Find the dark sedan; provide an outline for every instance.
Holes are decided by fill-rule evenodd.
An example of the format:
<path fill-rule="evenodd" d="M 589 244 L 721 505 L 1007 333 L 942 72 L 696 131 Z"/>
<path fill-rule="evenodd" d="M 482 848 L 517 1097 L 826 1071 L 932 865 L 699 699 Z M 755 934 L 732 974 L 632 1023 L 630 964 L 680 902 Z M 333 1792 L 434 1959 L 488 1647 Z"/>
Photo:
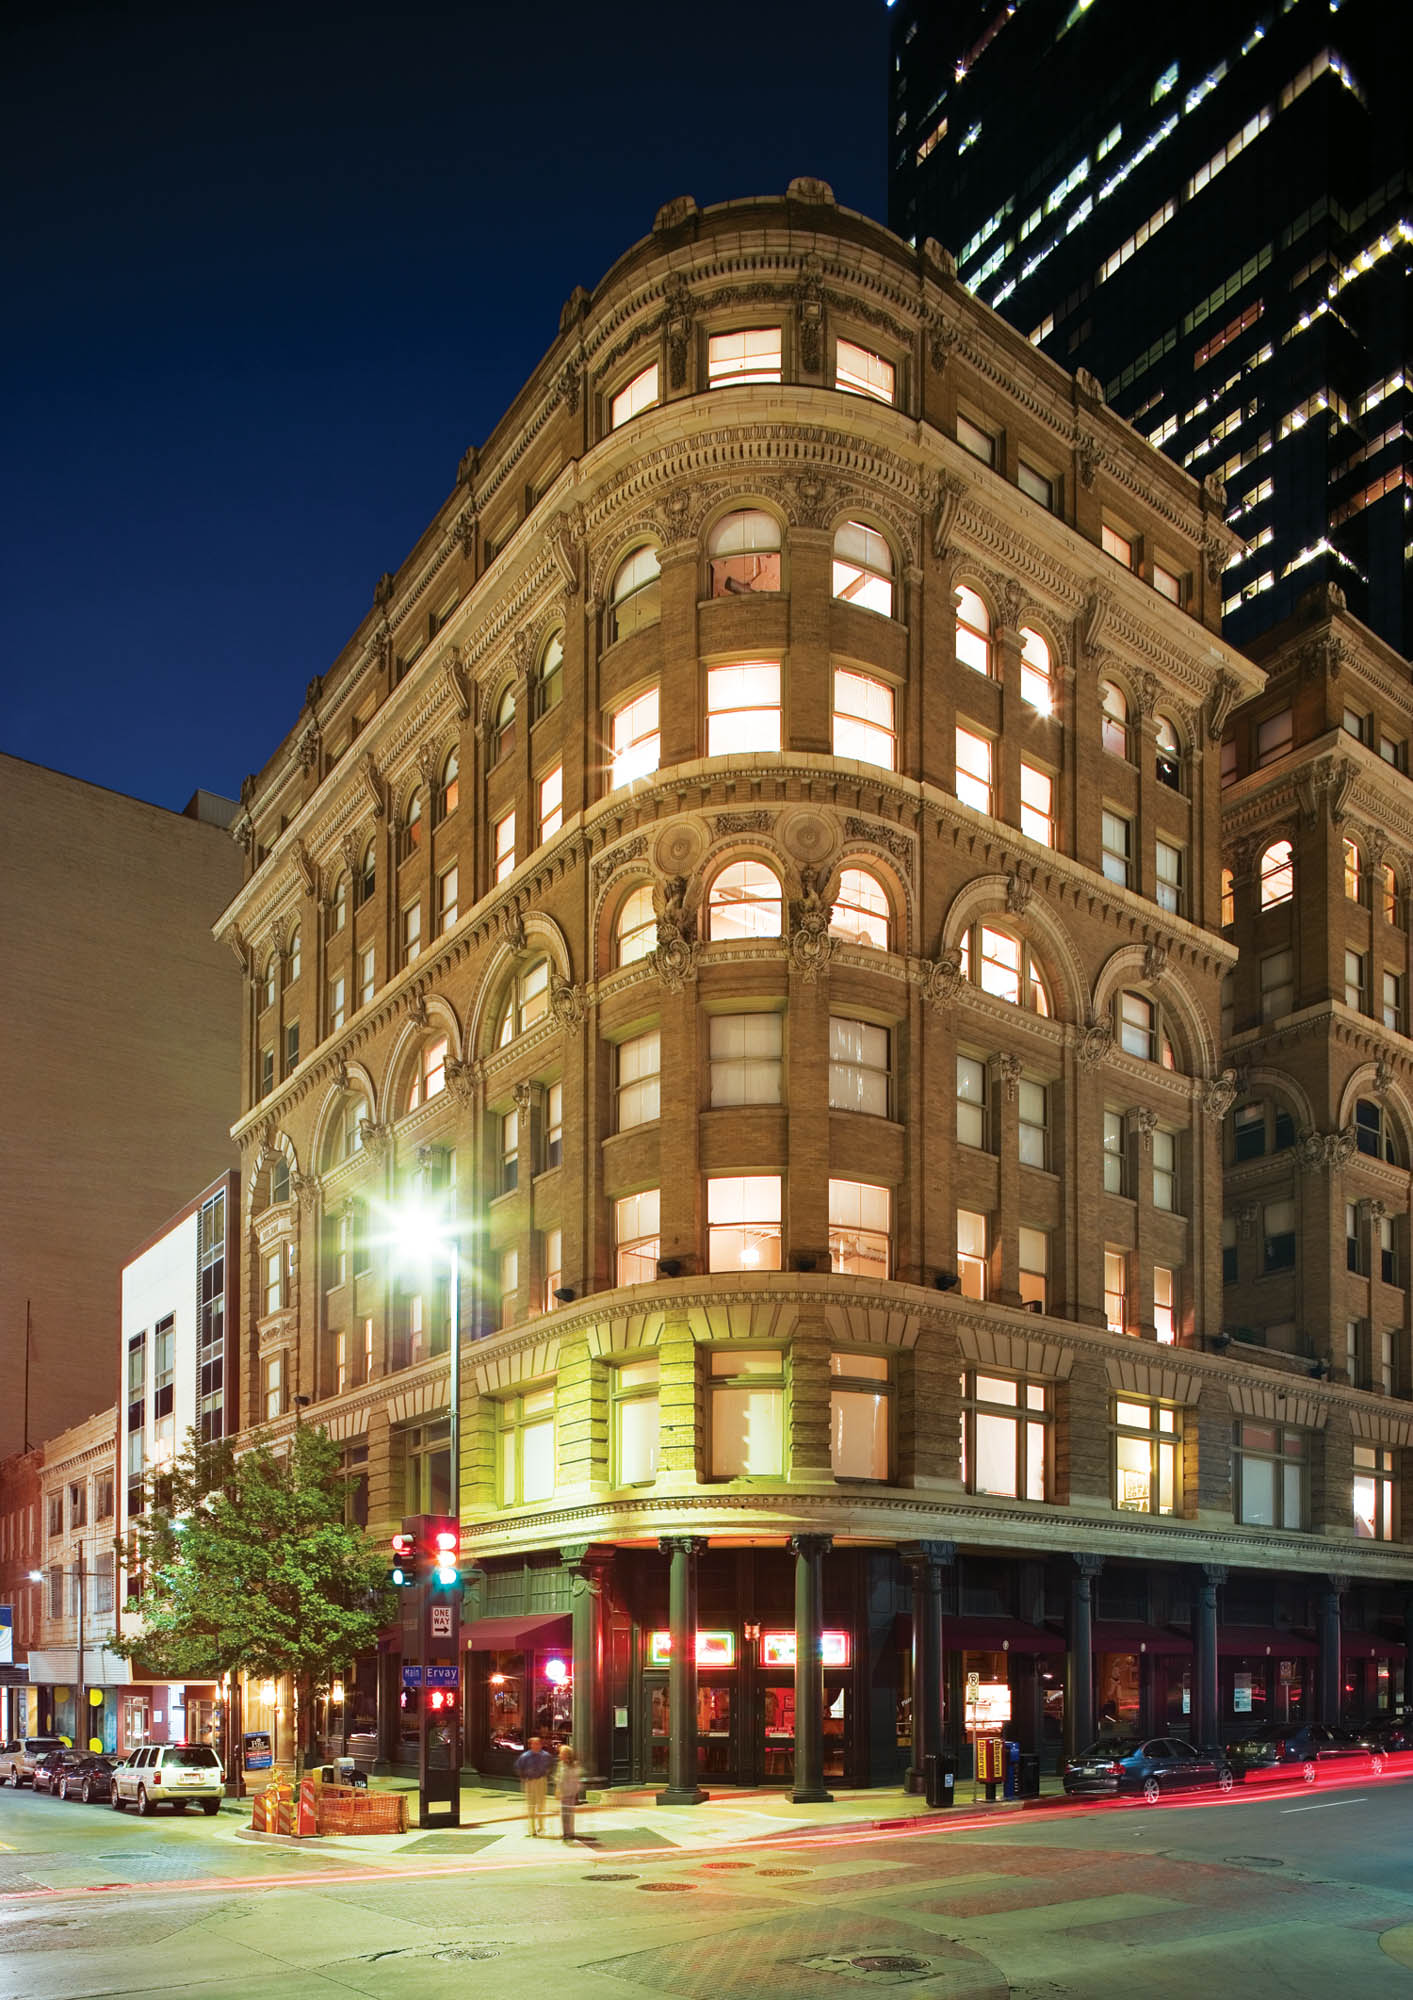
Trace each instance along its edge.
<path fill-rule="evenodd" d="M 1255 1726 L 1226 1748 L 1232 1766 L 1243 1780 L 1276 1775 L 1302 1776 L 1307 1783 L 1315 1784 L 1320 1766 L 1355 1760 L 1375 1775 L 1383 1769 L 1384 1751 L 1364 1733 L 1332 1725 L 1315 1723 L 1289 1724 L 1268 1723 Z"/>
<path fill-rule="evenodd" d="M 66 1772 L 74 1768 L 81 1760 L 81 1754 L 68 1748 L 47 1752 L 35 1765 L 33 1777 L 33 1788 L 36 1795 L 42 1792 L 54 1795 L 58 1793 L 61 1780 Z"/>
<path fill-rule="evenodd" d="M 1136 1796 L 1156 1805 L 1163 1796 L 1207 1788 L 1230 1791 L 1234 1781 L 1232 1768 L 1221 1750 L 1202 1751 L 1178 1737 L 1122 1738 L 1098 1742 L 1066 1762 L 1062 1783 L 1066 1794 L 1079 1797 Z"/>
<path fill-rule="evenodd" d="M 58 1794 L 63 1801 L 77 1799 L 85 1804 L 110 1802 L 113 1771 L 121 1760 L 116 1757 L 85 1753 L 72 1758 L 59 1775 Z"/>

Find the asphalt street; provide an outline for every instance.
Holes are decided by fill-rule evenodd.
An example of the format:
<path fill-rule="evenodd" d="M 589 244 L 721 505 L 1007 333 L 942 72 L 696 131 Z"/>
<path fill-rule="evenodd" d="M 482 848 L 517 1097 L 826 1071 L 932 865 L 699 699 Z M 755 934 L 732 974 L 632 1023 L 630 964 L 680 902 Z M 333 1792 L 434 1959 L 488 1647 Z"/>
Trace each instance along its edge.
<path fill-rule="evenodd" d="M 892 1832 L 831 1830 L 673 1849 L 618 1839 L 613 1849 L 435 1834 L 389 1858 L 253 1844 L 236 1836 L 245 1815 L 146 1820 L 7 1791 L 0 1795 L 0 2000 L 82 2000 L 101 1995 L 233 2000 L 334 2000 L 334 1996 L 492 1995 L 494 2000 L 630 2000 L 847 1999 L 869 1987 L 906 1987 L 910 2000 L 1184 2000 L 1239 1988 L 1244 2000 L 1413 1999 L 1413 1782 L 1387 1780 L 1188 1804 L 1052 1809 L 991 1824 L 930 1820 Z"/>

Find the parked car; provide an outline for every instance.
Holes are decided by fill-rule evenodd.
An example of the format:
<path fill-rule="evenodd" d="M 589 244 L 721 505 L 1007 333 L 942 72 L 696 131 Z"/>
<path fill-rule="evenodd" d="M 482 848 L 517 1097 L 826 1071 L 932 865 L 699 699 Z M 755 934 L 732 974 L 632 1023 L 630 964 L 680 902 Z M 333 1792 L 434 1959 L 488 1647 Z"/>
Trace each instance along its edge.
<path fill-rule="evenodd" d="M 1372 1774 L 1382 1771 L 1385 1753 L 1370 1733 L 1319 1723 L 1288 1724 L 1266 1723 L 1251 1728 L 1240 1739 L 1227 1745 L 1227 1755 L 1241 1780 L 1289 1771 L 1294 1776 L 1297 1768 L 1306 1783 L 1315 1784 L 1320 1765 L 1358 1759 Z"/>
<path fill-rule="evenodd" d="M 140 1815 L 148 1815 L 160 1805 L 168 1804 L 177 1812 L 185 1812 L 188 1803 L 198 1802 L 209 1816 L 217 1812 L 224 1785 L 223 1769 L 215 1751 L 208 1745 L 179 1744 L 175 1745 L 146 1745 L 134 1752 L 114 1770 L 109 1804 L 116 1811 L 134 1803 Z"/>
<path fill-rule="evenodd" d="M 1101 1740 L 1065 1762 L 1062 1784 L 1067 1795 L 1083 1797 L 1140 1796 L 1153 1805 L 1164 1795 L 1204 1788 L 1231 1791 L 1235 1779 L 1231 1766 L 1221 1749 L 1200 1750 L 1178 1737 L 1128 1738 Z"/>
<path fill-rule="evenodd" d="M 1386 1754 L 1413 1751 L 1413 1715 L 1379 1717 L 1362 1726 L 1356 1733 L 1375 1750 Z"/>
<path fill-rule="evenodd" d="M 68 1769 L 77 1765 L 82 1754 L 70 1748 L 61 1748 L 50 1752 L 36 1762 L 31 1782 L 36 1795 L 42 1792 L 56 1796 L 62 1774 Z"/>
<path fill-rule="evenodd" d="M 12 1789 L 33 1781 L 35 1768 L 40 1760 L 52 1752 L 66 1748 L 62 1738 L 54 1733 L 13 1739 L 5 1743 L 0 1752 L 0 1774 Z"/>
<path fill-rule="evenodd" d="M 86 1804 L 109 1801 L 111 1794 L 113 1773 L 121 1760 L 117 1757 L 88 1753 L 76 1753 L 59 1773 L 57 1790 L 61 1800 L 77 1799 Z"/>

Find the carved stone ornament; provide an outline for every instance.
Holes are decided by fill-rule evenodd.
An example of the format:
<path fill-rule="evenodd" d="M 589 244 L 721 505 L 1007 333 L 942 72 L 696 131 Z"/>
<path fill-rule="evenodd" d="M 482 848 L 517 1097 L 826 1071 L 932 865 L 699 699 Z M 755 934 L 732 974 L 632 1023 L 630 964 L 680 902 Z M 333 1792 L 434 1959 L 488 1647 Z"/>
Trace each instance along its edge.
<path fill-rule="evenodd" d="M 1093 433 L 1081 427 L 1075 427 L 1074 446 L 1079 465 L 1080 480 L 1086 491 L 1093 488 L 1097 474 L 1107 463 L 1105 455 Z"/>
<path fill-rule="evenodd" d="M 946 555 L 962 500 L 967 490 L 964 481 L 955 475 L 945 473 L 936 481 L 931 495 L 932 528 L 931 535 L 933 555 L 940 560 Z"/>
<path fill-rule="evenodd" d="M 1131 1109 L 1129 1117 L 1139 1135 L 1141 1149 L 1146 1153 L 1151 1151 L 1153 1135 L 1158 1125 L 1158 1114 L 1152 1108 L 1139 1106 Z"/>
<path fill-rule="evenodd" d="M 821 892 L 819 875 L 813 868 L 806 867 L 801 870 L 802 894 L 792 907 L 790 954 L 793 967 L 807 983 L 815 983 L 821 971 L 827 969 L 836 942 L 829 934 L 830 911 Z"/>
<path fill-rule="evenodd" d="M 669 993 L 681 992 L 684 985 L 696 982 L 699 947 L 681 936 L 663 937 L 659 927 L 659 942 L 645 961 Z"/>
<path fill-rule="evenodd" d="M 672 199 L 661 206 L 656 213 L 653 226 L 654 232 L 666 231 L 680 226 L 698 212 L 698 204 L 692 195 L 684 195 Z"/>
<path fill-rule="evenodd" d="M 1089 369 L 1081 367 L 1076 369 L 1074 378 L 1076 390 L 1088 400 L 1102 406 L 1107 402 L 1101 381 Z"/>
<path fill-rule="evenodd" d="M 1299 1139 L 1297 1150 L 1300 1165 L 1305 1172 L 1332 1172 L 1340 1170 L 1353 1158 L 1357 1145 L 1357 1137 L 1353 1125 L 1335 1132 L 1307 1131 Z"/>
<path fill-rule="evenodd" d="M 566 405 L 571 415 L 577 413 L 581 394 L 582 372 L 581 363 L 576 359 L 566 364 L 561 373 L 558 384 L 559 395 Z"/>
<path fill-rule="evenodd" d="M 521 1115 L 528 1116 L 531 1111 L 535 1094 L 535 1085 L 526 1079 L 513 1085 L 512 1096 L 517 1110 Z"/>
<path fill-rule="evenodd" d="M 1235 1101 L 1237 1093 L 1237 1078 L 1235 1069 L 1225 1068 L 1219 1076 L 1205 1083 L 1202 1095 L 1202 1110 L 1207 1117 L 1218 1123 L 1225 1119 Z"/>
<path fill-rule="evenodd" d="M 502 914 L 500 928 L 503 941 L 513 953 L 517 954 L 525 952 L 527 941 L 526 929 L 522 912 L 514 906 L 508 906 Z"/>
<path fill-rule="evenodd" d="M 322 1183 L 317 1175 L 294 1172 L 291 1176 L 291 1188 L 302 1211 L 311 1212 L 317 1207 L 322 1191 Z"/>
<path fill-rule="evenodd" d="M 1162 691 L 1161 684 L 1155 674 L 1146 671 L 1141 678 L 1138 690 L 1138 705 L 1141 716 L 1149 721 L 1154 717 Z"/>
<path fill-rule="evenodd" d="M 773 815 L 765 809 L 759 809 L 718 814 L 713 816 L 712 824 L 715 839 L 770 831 L 773 823 Z"/>
<path fill-rule="evenodd" d="M 933 313 L 928 322 L 928 353 L 931 366 L 939 375 L 944 373 L 959 340 L 959 329 L 951 323 L 940 313 Z"/>
<path fill-rule="evenodd" d="M 612 849 L 609 853 L 599 856 L 593 864 L 591 874 L 593 895 L 597 897 L 602 891 L 606 883 L 621 867 L 644 856 L 647 850 L 647 836 L 640 833 Z"/>
<path fill-rule="evenodd" d="M 390 1125 L 363 1118 L 358 1122 L 362 1151 L 376 1162 L 385 1158 L 392 1144 L 392 1131 Z"/>
<path fill-rule="evenodd" d="M 1386 1054 L 1381 1051 L 1376 1058 L 1373 1081 L 1373 1090 L 1376 1097 L 1383 1099 L 1388 1095 L 1394 1081 L 1394 1072 L 1393 1067 Z"/>
<path fill-rule="evenodd" d="M 315 768 L 318 762 L 322 744 L 321 733 L 316 723 L 311 722 L 304 731 L 298 744 L 297 755 L 301 773 L 306 776 Z"/>
<path fill-rule="evenodd" d="M 1079 1064 L 1086 1069 L 1096 1067 L 1109 1058 L 1113 1046 L 1114 1034 L 1111 1022 L 1106 1018 L 1091 1021 L 1082 1031 L 1076 1053 Z"/>
<path fill-rule="evenodd" d="M 383 786 L 372 750 L 365 753 L 358 766 L 359 773 L 363 781 L 365 790 L 371 804 L 375 818 L 382 818 L 387 810 Z"/>
<path fill-rule="evenodd" d="M 457 470 L 457 486 L 469 484 L 479 467 L 479 452 L 475 446 L 467 448 L 458 463 Z"/>
<path fill-rule="evenodd" d="M 1344 824 L 1347 814 L 1348 803 L 1353 794 L 1358 776 L 1358 768 L 1352 759 L 1343 758 L 1326 779 L 1331 824 L 1337 828 Z"/>
<path fill-rule="evenodd" d="M 1202 546 L 1208 583 L 1213 586 L 1218 585 L 1234 551 L 1228 537 L 1209 533 L 1204 537 Z"/>
<path fill-rule="evenodd" d="M 811 205 L 833 207 L 837 205 L 833 188 L 829 183 L 819 178 L 807 176 L 796 176 L 789 182 L 786 193 L 786 199 Z"/>
<path fill-rule="evenodd" d="M 661 323 L 667 342 L 669 385 L 676 390 L 685 385 L 687 361 L 691 338 L 693 320 L 691 299 L 685 279 L 680 273 L 671 273 L 664 286 L 664 307 Z"/>
<path fill-rule="evenodd" d="M 1097 583 L 1086 598 L 1083 614 L 1083 627 L 1080 640 L 1082 652 L 1092 657 L 1098 651 L 1105 628 L 1112 613 L 1114 600 L 1111 592 Z"/>
<path fill-rule="evenodd" d="M 1023 1067 L 1021 1058 L 1013 1052 L 1005 1052 L 992 1056 L 991 1063 L 993 1076 L 1003 1089 L 1007 1102 L 1015 1102 Z"/>
<path fill-rule="evenodd" d="M 926 236 L 922 245 L 922 254 L 925 260 L 932 263 L 946 280 L 955 280 L 957 268 L 955 257 L 939 240 L 932 236 Z"/>
<path fill-rule="evenodd" d="M 954 946 L 944 951 L 936 961 L 926 962 L 922 983 L 923 999 L 936 1010 L 947 1010 L 953 1005 L 964 982 L 961 952 Z"/>
<path fill-rule="evenodd" d="M 1145 983 L 1156 984 L 1161 980 L 1166 972 L 1169 960 L 1169 951 L 1167 945 L 1157 942 L 1149 942 L 1144 949 L 1143 976 Z"/>
<path fill-rule="evenodd" d="M 819 528 L 825 526 L 830 507 L 830 483 L 815 472 L 809 470 L 794 481 L 798 524 L 805 528 Z"/>
<path fill-rule="evenodd" d="M 1026 605 L 1025 595 L 1018 581 L 1013 577 L 1006 577 L 999 585 L 997 593 L 997 604 L 1000 626 L 1014 632 L 1019 628 Z"/>
<path fill-rule="evenodd" d="M 374 605 L 384 610 L 392 601 L 395 585 L 395 579 L 392 572 L 384 572 L 379 577 L 375 585 L 373 596 Z"/>
<path fill-rule="evenodd" d="M 901 828 L 891 823 L 880 823 L 852 815 L 845 819 L 845 831 L 848 838 L 868 841 L 883 849 L 894 860 L 905 867 L 910 867 L 914 857 L 914 838 Z"/>
<path fill-rule="evenodd" d="M 451 539 L 464 559 L 470 559 L 473 552 L 478 515 L 474 501 L 467 503 L 458 514 L 450 530 Z"/>
<path fill-rule="evenodd" d="M 562 1029 L 573 1031 L 582 1027 L 586 1012 L 584 989 L 563 978 L 555 969 L 550 969 L 549 1004 L 551 1012 Z"/>
<path fill-rule="evenodd" d="M 254 978 L 256 973 L 249 949 L 238 926 L 233 923 L 222 935 L 236 959 L 239 966 L 248 978 Z"/>
<path fill-rule="evenodd" d="M 794 290 L 799 336 L 801 366 L 806 373 L 818 373 L 822 365 L 824 301 L 820 259 L 817 254 L 809 251 L 801 261 L 800 271 Z"/>
<path fill-rule="evenodd" d="M 1381 1198 L 1359 1197 L 1357 1207 L 1361 1221 L 1369 1224 L 1382 1220 L 1388 1212 L 1386 1203 Z"/>
<path fill-rule="evenodd" d="M 410 1023 L 422 1031 L 430 1028 L 431 1022 L 425 993 L 417 992 L 410 1000 L 407 1011 L 407 1016 Z"/>
<path fill-rule="evenodd" d="M 1210 708 L 1207 728 L 1209 739 L 1214 742 L 1220 741 L 1227 721 L 1240 691 L 1236 677 L 1223 669 L 1215 678 L 1210 698 Z"/>
<path fill-rule="evenodd" d="M 447 1088 L 458 1107 L 467 1108 L 472 1104 L 482 1076 L 482 1065 L 475 1061 L 464 1061 L 449 1056 L 445 1063 L 445 1073 Z"/>
<path fill-rule="evenodd" d="M 1008 913 L 1019 916 L 1024 915 L 1029 906 L 1033 893 L 1032 884 L 1016 873 L 1012 873 L 1007 876 L 1005 897 L 1005 907 Z"/>
<path fill-rule="evenodd" d="M 578 557 L 569 521 L 562 516 L 546 536 L 546 549 L 559 571 L 566 593 L 571 597 L 577 596 L 580 585 Z"/>
<path fill-rule="evenodd" d="M 304 889 L 311 896 L 316 896 L 318 891 L 318 872 L 303 839 L 298 837 L 293 844 L 292 855 Z"/>

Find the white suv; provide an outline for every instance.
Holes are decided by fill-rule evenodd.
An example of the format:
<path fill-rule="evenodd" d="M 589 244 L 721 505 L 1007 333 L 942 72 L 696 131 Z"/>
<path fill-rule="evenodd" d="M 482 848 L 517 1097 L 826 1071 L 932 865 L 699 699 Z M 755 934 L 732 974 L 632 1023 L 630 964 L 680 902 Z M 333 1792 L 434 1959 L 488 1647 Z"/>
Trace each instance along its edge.
<path fill-rule="evenodd" d="M 188 1803 L 199 1802 L 208 1816 L 217 1813 L 224 1783 L 222 1766 L 214 1749 L 204 1744 L 143 1745 L 114 1770 L 109 1801 L 115 1812 L 134 1802 L 140 1815 L 149 1815 L 159 1804 L 170 1804 L 175 1812 L 184 1812 Z"/>

